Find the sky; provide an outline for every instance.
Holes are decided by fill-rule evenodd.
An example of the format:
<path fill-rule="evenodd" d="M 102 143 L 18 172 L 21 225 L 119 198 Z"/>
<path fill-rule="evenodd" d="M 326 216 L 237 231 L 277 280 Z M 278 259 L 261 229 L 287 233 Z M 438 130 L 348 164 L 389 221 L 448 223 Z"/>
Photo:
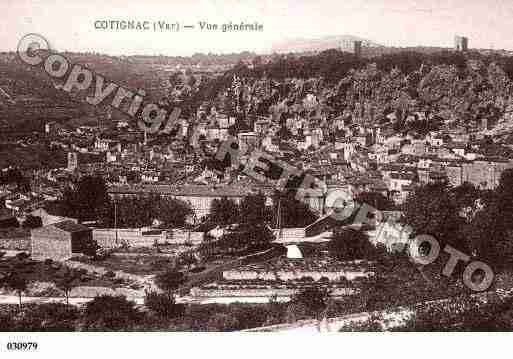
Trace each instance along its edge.
<path fill-rule="evenodd" d="M 20 39 L 27 33 L 38 33 L 47 39 L 55 51 L 91 51 L 116 55 L 146 54 L 151 55 L 187 56 L 197 52 L 208 53 L 225 53 L 245 51 L 269 52 L 273 44 L 289 38 L 317 38 L 325 36 L 351 34 L 388 46 L 452 46 L 456 34 L 469 37 L 470 47 L 513 50 L 513 1 L 508 0 L 289 0 L 81 0 L 0 0 L 0 11 L 2 18 L 0 25 L 0 51 L 15 50 Z M 175 32 L 95 29 L 95 22 L 104 20 L 164 21 L 196 26 L 194 29 L 185 29 Z M 219 24 L 228 23 L 259 23 L 263 25 L 263 32 L 243 32 L 201 31 L 198 24 L 203 21 Z"/>

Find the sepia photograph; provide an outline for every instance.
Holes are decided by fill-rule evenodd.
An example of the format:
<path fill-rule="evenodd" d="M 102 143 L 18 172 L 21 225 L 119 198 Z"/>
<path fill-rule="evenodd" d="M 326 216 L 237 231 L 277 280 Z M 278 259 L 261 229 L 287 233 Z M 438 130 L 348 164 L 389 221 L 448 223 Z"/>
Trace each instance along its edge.
<path fill-rule="evenodd" d="M 257 350 L 270 350 L 265 338 L 286 338 L 274 345 L 322 347 L 308 338 L 330 337 L 340 346 L 358 338 L 381 343 L 378 333 L 410 342 L 413 332 L 440 338 L 440 333 L 455 332 L 475 342 L 513 329 L 513 36 L 513 2 L 505 0 L 274 0 L 251 1 L 233 0 L 113 0 L 2 0 L 0 34 L 0 356 L 23 352 L 48 357 L 56 345 L 82 346 L 84 354 L 108 340 L 124 340 L 125 350 L 149 340 L 207 350 L 207 342 L 238 343 L 232 354 L 257 355 Z M 341 354 L 329 351 L 301 356 Z M 377 344 L 371 356 L 383 355 Z"/>

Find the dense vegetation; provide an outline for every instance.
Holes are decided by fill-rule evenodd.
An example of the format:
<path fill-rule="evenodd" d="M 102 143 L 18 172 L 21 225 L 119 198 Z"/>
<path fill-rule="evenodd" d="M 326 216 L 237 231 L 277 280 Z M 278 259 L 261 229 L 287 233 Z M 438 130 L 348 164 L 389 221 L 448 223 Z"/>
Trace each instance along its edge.
<path fill-rule="evenodd" d="M 145 198 L 125 198 L 114 201 L 108 197 L 106 181 L 102 178 L 95 176 L 85 176 L 79 180 L 73 188 L 68 188 L 65 192 L 62 200 L 52 204 L 53 210 L 64 216 L 76 218 L 80 221 L 96 221 L 100 224 L 109 227 L 116 225 L 120 228 L 133 228 L 153 225 L 155 219 L 162 227 L 181 227 L 185 225 L 187 218 L 193 214 L 192 210 L 189 204 L 179 200 L 152 195 Z"/>

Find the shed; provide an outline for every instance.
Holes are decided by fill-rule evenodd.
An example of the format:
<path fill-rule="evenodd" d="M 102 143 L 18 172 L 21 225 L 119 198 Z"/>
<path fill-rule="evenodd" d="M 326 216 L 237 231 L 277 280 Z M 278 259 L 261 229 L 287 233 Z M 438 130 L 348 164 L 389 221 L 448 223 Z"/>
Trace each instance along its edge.
<path fill-rule="evenodd" d="M 92 237 L 92 230 L 84 225 L 78 224 L 70 220 L 60 222 L 31 230 L 31 236 L 32 258 L 38 260 L 50 259 L 60 261 L 67 260 L 79 254 L 93 255 L 98 247 Z"/>

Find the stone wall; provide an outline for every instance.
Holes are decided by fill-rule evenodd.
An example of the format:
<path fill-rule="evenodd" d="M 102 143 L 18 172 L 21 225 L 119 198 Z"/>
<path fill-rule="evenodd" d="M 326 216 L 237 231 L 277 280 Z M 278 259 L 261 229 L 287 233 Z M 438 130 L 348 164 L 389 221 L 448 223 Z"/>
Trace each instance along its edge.
<path fill-rule="evenodd" d="M 97 242 L 100 247 L 108 249 L 120 247 L 127 244 L 130 247 L 152 247 L 155 243 L 162 244 L 166 243 L 166 234 L 164 231 L 160 234 L 144 235 L 142 229 L 93 229 L 93 239 Z"/>
<path fill-rule="evenodd" d="M 160 234 L 144 234 L 144 231 L 140 229 L 93 229 L 93 239 L 103 248 L 107 248 L 107 249 L 120 247 L 127 244 L 130 247 L 152 247 L 155 243 L 162 244 L 199 244 L 203 242 L 203 232 L 193 232 L 180 229 L 175 229 L 164 231 Z M 116 230 L 117 232 L 117 239 L 116 236 Z"/>
<path fill-rule="evenodd" d="M 318 281 L 323 277 L 327 278 L 331 281 L 347 280 L 351 281 L 358 278 L 366 278 L 372 275 L 374 273 L 362 270 L 356 271 L 335 271 L 331 272 L 327 271 L 303 271 L 299 270 L 295 271 L 262 271 L 240 270 L 229 270 L 223 272 L 223 278 L 227 280 L 279 280 L 288 281 L 299 280 L 305 277 L 313 278 L 313 280 Z"/>
<path fill-rule="evenodd" d="M 290 288 L 284 289 L 273 288 L 249 289 L 215 289 L 193 288 L 191 290 L 191 295 L 195 297 L 208 297 L 212 298 L 219 297 L 266 297 L 279 296 L 292 297 L 297 291 L 297 289 Z M 331 296 L 344 296 L 356 294 L 357 290 L 350 288 L 333 288 L 330 293 Z"/>
<path fill-rule="evenodd" d="M 168 243 L 177 244 L 184 244 L 189 243 L 197 245 L 203 242 L 204 232 L 196 232 L 188 231 L 180 229 L 173 229 L 168 232 L 167 239 Z"/>

